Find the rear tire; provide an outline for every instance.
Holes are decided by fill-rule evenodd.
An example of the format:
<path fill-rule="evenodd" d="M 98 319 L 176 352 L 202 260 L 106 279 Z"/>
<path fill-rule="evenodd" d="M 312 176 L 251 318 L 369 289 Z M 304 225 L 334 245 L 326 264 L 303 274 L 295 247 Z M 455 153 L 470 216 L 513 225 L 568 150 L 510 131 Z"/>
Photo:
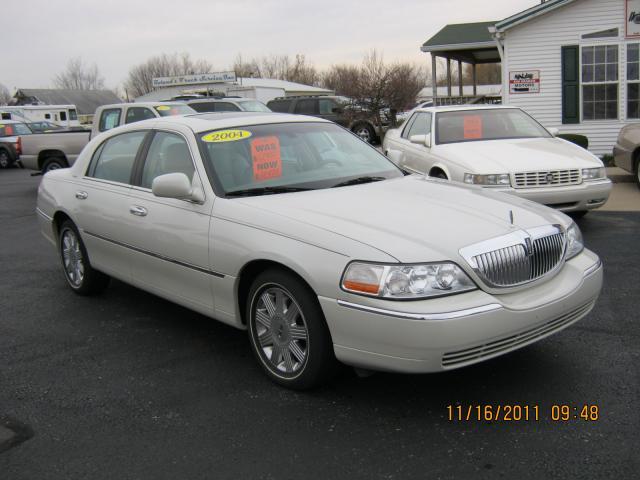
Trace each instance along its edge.
<path fill-rule="evenodd" d="M 52 170 L 55 170 L 63 168 L 68 168 L 68 165 L 65 159 L 60 157 L 48 157 L 44 162 L 42 168 L 42 173 L 44 174 Z"/>
<path fill-rule="evenodd" d="M 86 296 L 102 292 L 108 285 L 110 281 L 110 277 L 92 268 L 86 249 L 76 226 L 69 219 L 60 225 L 58 240 L 58 247 L 64 274 L 68 284 L 75 293 Z"/>
<path fill-rule="evenodd" d="M 247 297 L 246 314 L 250 344 L 255 356 L 263 370 L 272 381 L 287 388 L 301 390 L 313 388 L 329 380 L 335 371 L 338 363 L 334 356 L 332 339 L 316 295 L 301 280 L 291 273 L 277 269 L 269 269 L 258 275 L 251 286 Z"/>
<path fill-rule="evenodd" d="M 0 168 L 8 168 L 11 164 L 12 162 L 10 157 L 7 151 L 3 149 L 4 150 L 0 150 Z"/>
<path fill-rule="evenodd" d="M 437 170 L 432 173 L 429 174 L 430 177 L 435 178 L 443 179 L 444 180 L 448 180 L 448 178 L 446 174 L 442 171 L 441 170 Z"/>
<path fill-rule="evenodd" d="M 374 129 L 369 124 L 365 123 L 359 123 L 353 127 L 352 131 L 364 141 L 369 144 L 373 144 L 374 140 L 375 140 L 376 136 Z"/>

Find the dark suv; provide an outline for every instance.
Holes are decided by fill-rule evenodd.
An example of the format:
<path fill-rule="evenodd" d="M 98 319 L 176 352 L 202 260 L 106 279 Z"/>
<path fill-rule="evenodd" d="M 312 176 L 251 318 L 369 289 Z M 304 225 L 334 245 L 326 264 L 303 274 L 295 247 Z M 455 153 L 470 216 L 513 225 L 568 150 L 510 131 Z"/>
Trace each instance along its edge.
<path fill-rule="evenodd" d="M 389 127 L 388 117 L 382 112 L 381 116 L 382 125 L 378 125 L 374 114 L 359 106 L 346 97 L 336 96 L 298 96 L 294 97 L 281 97 L 268 101 L 267 106 L 274 112 L 309 115 L 327 119 L 347 128 L 369 143 L 373 143 L 379 141 L 383 134 Z"/>

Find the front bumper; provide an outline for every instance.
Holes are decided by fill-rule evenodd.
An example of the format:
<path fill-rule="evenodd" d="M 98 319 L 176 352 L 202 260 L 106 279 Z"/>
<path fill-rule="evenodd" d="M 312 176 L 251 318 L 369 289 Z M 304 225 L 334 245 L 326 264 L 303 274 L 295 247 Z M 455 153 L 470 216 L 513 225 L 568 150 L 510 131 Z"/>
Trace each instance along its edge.
<path fill-rule="evenodd" d="M 559 331 L 585 316 L 594 306 L 602 285 L 602 266 L 597 256 L 586 250 L 566 264 L 556 276 L 547 282 L 509 294 L 491 295 L 480 290 L 441 298 L 411 302 L 393 302 L 346 294 L 345 298 L 337 299 L 319 297 L 333 340 L 336 357 L 344 363 L 362 368 L 411 373 L 433 372 L 453 369 L 480 362 L 515 350 Z"/>
<path fill-rule="evenodd" d="M 544 187 L 517 189 L 511 188 L 504 189 L 489 187 L 493 190 L 500 191 L 518 196 L 556 209 L 564 212 L 583 211 L 594 209 L 603 206 L 608 199 L 612 188 L 612 183 L 610 179 L 603 179 L 601 180 L 584 182 L 579 185 Z"/>

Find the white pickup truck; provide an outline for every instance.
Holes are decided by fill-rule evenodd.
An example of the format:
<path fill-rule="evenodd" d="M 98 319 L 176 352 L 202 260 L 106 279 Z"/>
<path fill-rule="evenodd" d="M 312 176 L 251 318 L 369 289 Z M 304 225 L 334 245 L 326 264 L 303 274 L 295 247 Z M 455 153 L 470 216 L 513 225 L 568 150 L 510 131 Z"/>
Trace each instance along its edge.
<path fill-rule="evenodd" d="M 180 102 L 147 102 L 143 103 L 125 103 L 101 106 L 95 111 L 93 129 L 85 131 L 68 131 L 33 134 L 21 138 L 22 152 L 19 158 L 25 168 L 40 171 L 44 174 L 48 171 L 71 166 L 90 139 L 101 133 L 121 125 L 158 117 L 196 113 L 193 109 Z"/>

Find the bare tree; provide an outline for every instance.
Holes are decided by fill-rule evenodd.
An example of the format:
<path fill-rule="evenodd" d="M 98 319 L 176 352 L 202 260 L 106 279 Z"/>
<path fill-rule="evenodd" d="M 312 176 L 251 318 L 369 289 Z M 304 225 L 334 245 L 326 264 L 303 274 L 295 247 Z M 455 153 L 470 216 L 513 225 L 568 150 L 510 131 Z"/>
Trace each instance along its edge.
<path fill-rule="evenodd" d="M 11 102 L 12 98 L 12 97 L 8 89 L 5 85 L 1 84 L 0 85 L 0 105 L 7 105 Z"/>
<path fill-rule="evenodd" d="M 261 77 L 260 66 L 259 68 L 258 62 L 254 59 L 250 61 L 245 61 L 241 53 L 239 53 L 234 61 L 233 70 L 237 77 L 243 77 L 248 78 L 257 77 L 257 78 Z"/>
<path fill-rule="evenodd" d="M 175 76 L 182 75 L 206 73 L 211 73 L 213 69 L 212 65 L 206 60 L 192 60 L 189 54 L 185 52 L 181 54 L 163 54 L 152 57 L 140 64 L 131 68 L 128 74 L 128 77 L 124 84 L 124 88 L 129 96 L 136 97 L 143 95 L 153 90 L 152 78 L 156 77 Z"/>
<path fill-rule="evenodd" d="M 358 87 L 360 80 L 360 68 L 355 65 L 341 64 L 343 65 L 334 65 L 322 75 L 321 85 L 325 88 L 332 90 L 337 94 L 349 97 L 358 97 Z"/>
<path fill-rule="evenodd" d="M 80 57 L 69 59 L 65 70 L 56 76 L 53 80 L 55 86 L 62 89 L 79 90 L 83 90 L 104 89 L 104 79 L 100 74 L 96 64 L 90 65 L 85 65 Z"/>
<path fill-rule="evenodd" d="M 242 54 L 238 54 L 234 62 L 233 68 L 237 76 L 242 77 L 257 77 L 283 80 L 300 83 L 308 85 L 318 85 L 320 81 L 321 76 L 316 67 L 307 62 L 305 55 L 301 54 L 297 54 L 292 58 L 287 55 L 273 55 L 264 56 L 247 61 L 243 58 Z"/>

